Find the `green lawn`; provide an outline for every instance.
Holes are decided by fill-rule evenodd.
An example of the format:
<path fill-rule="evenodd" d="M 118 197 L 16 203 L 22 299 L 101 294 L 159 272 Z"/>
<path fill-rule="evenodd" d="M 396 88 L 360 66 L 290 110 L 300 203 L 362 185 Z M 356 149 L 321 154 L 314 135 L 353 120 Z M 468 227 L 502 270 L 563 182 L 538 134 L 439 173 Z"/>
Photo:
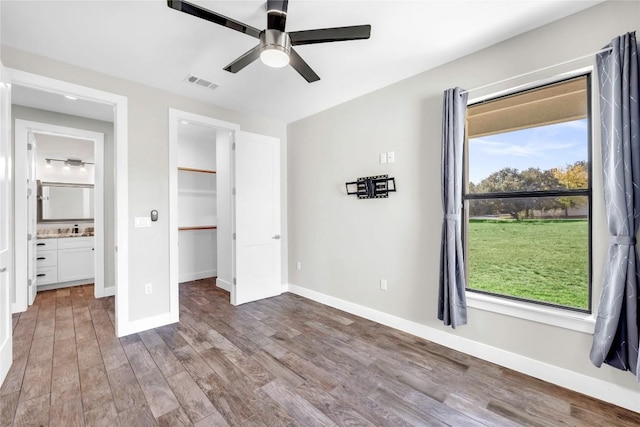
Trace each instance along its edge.
<path fill-rule="evenodd" d="M 588 309 L 588 224 L 586 220 L 470 220 L 468 231 L 469 247 L 468 261 L 469 271 L 469 288 L 582 309 Z"/>

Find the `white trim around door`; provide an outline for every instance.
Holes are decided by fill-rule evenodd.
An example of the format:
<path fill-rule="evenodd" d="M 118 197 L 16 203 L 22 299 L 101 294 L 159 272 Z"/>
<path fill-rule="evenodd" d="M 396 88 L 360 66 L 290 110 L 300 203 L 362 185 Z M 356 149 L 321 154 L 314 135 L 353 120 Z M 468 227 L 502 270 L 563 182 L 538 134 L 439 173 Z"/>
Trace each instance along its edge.
<path fill-rule="evenodd" d="M 115 227 L 116 239 L 115 255 L 116 335 L 123 336 L 129 328 L 128 309 L 128 179 L 128 102 L 125 96 L 99 90 L 14 69 L 10 69 L 11 82 L 50 92 L 55 92 L 80 97 L 85 99 L 112 105 L 114 109 L 115 179 L 113 183 L 116 202 L 115 211 L 116 222 Z"/>

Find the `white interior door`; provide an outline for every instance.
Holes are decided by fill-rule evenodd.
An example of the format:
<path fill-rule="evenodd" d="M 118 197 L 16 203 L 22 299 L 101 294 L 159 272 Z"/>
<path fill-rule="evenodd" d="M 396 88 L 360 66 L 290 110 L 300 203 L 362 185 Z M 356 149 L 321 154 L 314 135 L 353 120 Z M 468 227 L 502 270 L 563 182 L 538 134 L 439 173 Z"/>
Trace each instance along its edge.
<path fill-rule="evenodd" d="M 11 153 L 10 144 L 11 136 L 10 95 L 10 85 L 6 71 L 0 62 L 0 385 L 4 381 L 12 362 L 12 338 L 11 299 L 9 272 L 9 237 L 10 175 Z"/>
<path fill-rule="evenodd" d="M 280 141 L 276 138 L 244 132 L 237 132 L 235 156 L 235 276 L 231 294 L 231 303 L 237 305 L 260 299 L 280 295 L 282 288 L 281 281 L 280 162 Z"/>
<path fill-rule="evenodd" d="M 27 233 L 28 238 L 27 245 L 27 275 L 28 293 L 29 305 L 33 304 L 37 291 L 36 245 L 37 225 L 37 194 L 36 171 L 36 157 L 37 149 L 35 136 L 32 131 L 28 133 L 27 156 Z"/>

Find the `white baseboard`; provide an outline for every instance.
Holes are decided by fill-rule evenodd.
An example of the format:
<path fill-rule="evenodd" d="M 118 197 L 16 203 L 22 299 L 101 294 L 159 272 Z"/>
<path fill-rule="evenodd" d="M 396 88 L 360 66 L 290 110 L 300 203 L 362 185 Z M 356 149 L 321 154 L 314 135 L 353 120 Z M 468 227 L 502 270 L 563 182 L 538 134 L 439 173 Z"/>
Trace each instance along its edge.
<path fill-rule="evenodd" d="M 217 287 L 218 287 L 228 292 L 231 292 L 231 283 L 227 281 L 225 281 L 219 278 L 217 278 L 216 283 Z"/>
<path fill-rule="evenodd" d="M 179 321 L 178 313 L 167 313 L 135 321 L 126 322 L 127 328 L 123 330 L 115 329 L 120 333 L 118 337 L 126 336 L 132 334 L 148 330 L 162 326 L 175 323 Z"/>
<path fill-rule="evenodd" d="M 103 292 L 103 296 L 105 297 L 109 296 L 113 296 L 115 295 L 116 287 L 114 286 L 110 286 L 112 287 L 108 287 L 104 288 Z"/>
<path fill-rule="evenodd" d="M 198 280 L 217 276 L 217 269 L 215 270 L 210 270 L 179 274 L 179 283 Z"/>
<path fill-rule="evenodd" d="M 434 328 L 327 295 L 297 285 L 287 284 L 288 291 L 312 300 L 373 321 L 408 333 L 470 355 L 560 386 L 630 410 L 640 413 L 640 390 L 636 391 L 599 379 L 575 372 L 498 348 L 465 338 Z"/>

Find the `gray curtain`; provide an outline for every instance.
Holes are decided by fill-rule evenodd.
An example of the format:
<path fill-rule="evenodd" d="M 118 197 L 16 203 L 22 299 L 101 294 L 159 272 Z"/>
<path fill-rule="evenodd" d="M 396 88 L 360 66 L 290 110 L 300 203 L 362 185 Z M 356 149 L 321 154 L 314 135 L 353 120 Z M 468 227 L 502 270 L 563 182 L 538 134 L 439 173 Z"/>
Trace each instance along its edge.
<path fill-rule="evenodd" d="M 468 94 L 459 88 L 445 90 L 443 100 L 443 109 L 441 182 L 444 217 L 442 226 L 439 291 L 438 318 L 443 321 L 445 325 L 450 325 L 454 328 L 467 323 L 466 299 L 465 294 L 465 269 L 463 255 L 461 228 L 461 221 L 463 177 L 463 151 L 466 111 Z"/>
<path fill-rule="evenodd" d="M 629 33 L 611 40 L 611 51 L 596 55 L 600 93 L 601 127 L 605 207 L 608 226 L 611 237 L 608 252 L 602 291 L 590 357 L 593 364 L 598 367 L 605 363 L 622 370 L 629 370 L 640 380 L 639 352 L 639 261 L 636 249 L 636 236 L 640 222 L 640 157 L 639 66 L 635 33 Z"/>

